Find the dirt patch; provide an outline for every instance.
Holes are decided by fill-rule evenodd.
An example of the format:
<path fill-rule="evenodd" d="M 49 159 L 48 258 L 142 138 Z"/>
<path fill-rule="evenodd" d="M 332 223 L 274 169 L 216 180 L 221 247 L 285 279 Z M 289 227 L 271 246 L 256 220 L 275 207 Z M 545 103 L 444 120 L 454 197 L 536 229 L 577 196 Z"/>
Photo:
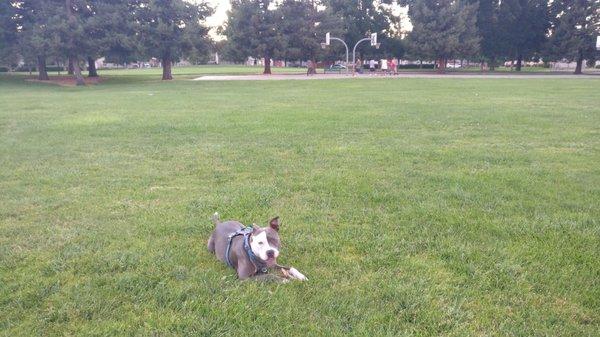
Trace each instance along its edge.
<path fill-rule="evenodd" d="M 45 81 L 39 80 L 35 78 L 29 78 L 25 81 L 32 82 L 43 83 L 54 84 L 62 86 L 76 86 L 76 80 L 71 76 L 51 76 L 49 80 Z M 104 81 L 104 78 L 98 77 L 94 77 L 90 78 L 84 77 L 85 85 L 94 85 Z"/>

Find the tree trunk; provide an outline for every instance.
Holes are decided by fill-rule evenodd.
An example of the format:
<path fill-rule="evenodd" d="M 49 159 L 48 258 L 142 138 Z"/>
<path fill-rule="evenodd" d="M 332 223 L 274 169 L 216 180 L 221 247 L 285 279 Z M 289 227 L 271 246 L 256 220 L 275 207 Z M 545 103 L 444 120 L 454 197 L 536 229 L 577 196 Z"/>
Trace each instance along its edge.
<path fill-rule="evenodd" d="M 68 60 L 68 66 L 67 71 L 68 75 L 74 75 L 74 66 L 72 57 L 69 57 Z"/>
<path fill-rule="evenodd" d="M 488 67 L 489 71 L 495 71 L 496 67 L 496 61 L 495 57 L 491 57 L 489 61 Z"/>
<path fill-rule="evenodd" d="M 440 57 L 439 59 L 438 57 L 438 66 L 437 73 L 439 74 L 443 74 L 445 73 L 446 65 L 446 60 L 444 57 Z"/>
<path fill-rule="evenodd" d="M 311 64 L 309 69 L 308 70 L 308 74 L 313 75 L 313 74 L 317 74 L 317 65 L 315 57 L 312 57 L 311 60 Z"/>
<path fill-rule="evenodd" d="M 576 66 L 574 73 L 575 74 L 580 75 L 578 74 L 582 74 L 583 58 L 583 52 L 580 50 L 579 49 L 578 56 Z"/>
<path fill-rule="evenodd" d="M 522 65 L 522 61 L 523 57 L 520 53 L 519 55 L 518 53 L 516 66 L 515 70 L 517 71 L 521 71 Z"/>
<path fill-rule="evenodd" d="M 270 75 L 271 73 L 271 66 L 270 64 L 271 60 L 270 56 L 268 52 L 266 52 L 264 58 L 264 69 L 263 74 L 267 74 Z"/>
<path fill-rule="evenodd" d="M 88 77 L 98 77 L 98 75 L 96 67 L 94 58 L 90 57 L 87 58 L 88 64 Z"/>
<path fill-rule="evenodd" d="M 38 56 L 37 58 L 38 76 L 38 80 L 49 80 L 49 78 L 46 67 L 46 58 L 43 56 Z"/>
<path fill-rule="evenodd" d="M 162 76 L 162 80 L 171 80 L 173 79 L 172 74 L 172 62 L 170 54 L 164 54 L 162 58 L 162 67 L 163 71 Z"/>
<path fill-rule="evenodd" d="M 71 58 L 73 61 L 73 68 L 74 74 L 76 81 L 76 85 L 79 86 L 84 86 L 85 84 L 85 82 L 81 72 L 81 69 L 79 64 L 79 60 L 75 57 L 71 57 Z"/>

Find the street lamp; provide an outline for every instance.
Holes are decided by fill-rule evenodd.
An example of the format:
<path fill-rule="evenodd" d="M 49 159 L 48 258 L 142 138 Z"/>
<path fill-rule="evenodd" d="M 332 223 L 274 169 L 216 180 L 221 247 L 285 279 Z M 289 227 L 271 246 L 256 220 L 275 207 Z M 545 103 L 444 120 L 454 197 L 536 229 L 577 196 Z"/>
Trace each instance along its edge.
<path fill-rule="evenodd" d="M 321 43 L 321 47 L 324 49 L 328 46 L 330 45 L 330 41 L 332 40 L 336 40 L 342 42 L 345 47 L 346 51 L 346 73 L 348 73 L 349 69 L 348 70 L 349 54 L 349 50 L 347 45 L 342 39 L 335 37 L 331 36 L 329 32 L 327 33 L 326 34 L 326 41 L 323 43 Z"/>

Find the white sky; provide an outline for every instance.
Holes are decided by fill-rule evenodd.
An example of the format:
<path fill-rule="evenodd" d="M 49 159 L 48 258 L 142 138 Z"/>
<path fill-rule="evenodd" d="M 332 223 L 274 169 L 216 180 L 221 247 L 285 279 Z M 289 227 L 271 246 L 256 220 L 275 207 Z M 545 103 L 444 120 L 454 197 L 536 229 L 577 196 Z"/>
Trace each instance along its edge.
<path fill-rule="evenodd" d="M 209 0 L 209 2 L 215 10 L 215 12 L 212 16 L 207 19 L 207 24 L 212 27 L 219 26 L 225 22 L 226 18 L 226 12 L 230 9 L 230 5 L 229 0 Z"/>
<path fill-rule="evenodd" d="M 214 8 L 215 12 L 211 17 L 207 18 L 206 22 L 208 26 L 213 28 L 210 33 L 212 37 L 218 40 L 223 38 L 216 34 L 216 27 L 220 26 L 226 21 L 227 17 L 227 12 L 230 8 L 230 4 L 229 0 L 207 0 L 212 7 Z M 412 30 L 412 26 L 409 21 L 407 15 L 407 8 L 403 8 L 398 5 L 392 5 L 394 8 L 394 13 L 397 15 L 401 15 L 402 19 L 402 31 Z M 187 0 L 193 2 L 198 2 L 203 0 Z"/>

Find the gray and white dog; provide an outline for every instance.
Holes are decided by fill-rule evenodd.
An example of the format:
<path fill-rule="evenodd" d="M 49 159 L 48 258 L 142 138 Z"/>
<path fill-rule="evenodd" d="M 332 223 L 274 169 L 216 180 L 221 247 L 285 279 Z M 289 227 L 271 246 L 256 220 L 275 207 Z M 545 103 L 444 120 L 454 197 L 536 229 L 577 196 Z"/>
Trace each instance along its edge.
<path fill-rule="evenodd" d="M 301 280 L 308 280 L 304 275 L 294 268 L 283 267 L 277 264 L 277 258 L 280 252 L 280 241 L 279 232 L 280 222 L 278 217 L 271 219 L 268 227 L 259 227 L 253 224 L 252 228 L 246 228 L 242 223 L 232 220 L 221 222 L 218 213 L 215 213 L 212 219 L 215 225 L 215 229 L 209 238 L 207 246 L 209 251 L 215 254 L 217 259 L 229 265 L 236 270 L 239 279 L 246 279 L 267 273 L 267 269 L 274 268 L 281 268 L 289 278 Z"/>

